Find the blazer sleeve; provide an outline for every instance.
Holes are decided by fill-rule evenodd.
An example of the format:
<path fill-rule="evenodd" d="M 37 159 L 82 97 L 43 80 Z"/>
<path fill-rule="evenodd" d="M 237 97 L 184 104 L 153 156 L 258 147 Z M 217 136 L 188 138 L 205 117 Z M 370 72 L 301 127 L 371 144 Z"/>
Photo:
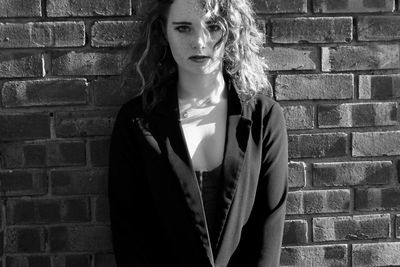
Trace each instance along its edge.
<path fill-rule="evenodd" d="M 262 145 L 262 156 L 259 181 L 257 187 L 256 196 L 254 204 L 248 221 L 242 230 L 241 248 L 243 257 L 237 261 L 239 263 L 235 267 L 241 266 L 262 267 L 275 267 L 279 266 L 280 257 L 286 208 L 287 188 L 288 162 L 288 150 L 286 126 L 283 114 L 279 104 L 275 103 L 263 118 L 264 126 Z"/>
<path fill-rule="evenodd" d="M 140 179 L 137 179 L 143 174 L 142 165 L 139 155 L 137 155 L 135 141 L 133 138 L 133 122 L 128 114 L 126 107 L 122 107 L 118 114 L 115 122 L 110 144 L 109 155 L 108 197 L 109 199 L 111 230 L 115 258 L 118 267 L 141 266 L 147 266 L 140 247 L 136 241 L 139 238 L 137 229 L 139 229 L 138 221 L 134 218 L 142 211 L 136 209 L 135 205 L 140 197 Z"/>
<path fill-rule="evenodd" d="M 288 167 L 288 146 L 286 125 L 282 110 L 279 104 L 275 103 L 267 117 L 266 129 L 264 133 L 262 159 L 258 190 L 258 196 L 256 197 L 255 210 L 259 216 L 260 238 L 259 257 L 256 267 L 279 266 L 280 256 L 283 234 L 286 209 Z"/>

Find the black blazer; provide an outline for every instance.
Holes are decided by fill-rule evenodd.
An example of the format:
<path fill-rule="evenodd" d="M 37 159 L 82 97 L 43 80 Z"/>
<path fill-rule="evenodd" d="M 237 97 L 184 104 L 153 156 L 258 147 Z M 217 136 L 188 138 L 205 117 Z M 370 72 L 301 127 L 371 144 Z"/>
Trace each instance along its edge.
<path fill-rule="evenodd" d="M 261 95 L 246 103 L 241 103 L 233 85 L 228 89 L 228 116 L 226 141 L 223 164 L 223 186 L 219 201 L 216 227 L 219 238 L 213 250 L 211 246 L 200 191 L 191 162 L 180 123 L 175 83 L 170 82 L 166 99 L 157 105 L 148 118 L 144 119 L 140 96 L 123 105 L 116 119 L 110 146 L 109 195 L 111 225 L 115 257 L 119 267 L 134 267 L 138 266 L 155 267 L 167 266 L 184 267 L 232 267 L 279 266 L 279 260 L 283 229 L 287 191 L 287 136 L 284 119 L 280 106 L 269 98 Z"/>

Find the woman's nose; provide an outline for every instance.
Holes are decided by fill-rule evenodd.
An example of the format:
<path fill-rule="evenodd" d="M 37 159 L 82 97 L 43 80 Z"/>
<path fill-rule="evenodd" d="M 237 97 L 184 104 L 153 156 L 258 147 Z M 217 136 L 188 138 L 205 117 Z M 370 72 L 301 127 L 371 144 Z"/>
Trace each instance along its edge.
<path fill-rule="evenodd" d="M 192 44 L 192 48 L 195 49 L 203 49 L 205 48 L 208 41 L 209 35 L 209 34 L 206 30 L 202 29 L 198 31 L 197 31 L 193 37 Z"/>

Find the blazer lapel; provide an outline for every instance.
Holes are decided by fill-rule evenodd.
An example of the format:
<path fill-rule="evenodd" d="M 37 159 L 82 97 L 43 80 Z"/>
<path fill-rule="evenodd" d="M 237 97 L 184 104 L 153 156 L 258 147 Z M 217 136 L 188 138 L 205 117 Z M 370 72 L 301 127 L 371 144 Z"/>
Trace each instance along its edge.
<path fill-rule="evenodd" d="M 154 130 L 160 140 L 162 138 L 165 153 L 172 169 L 178 179 L 183 192 L 193 220 L 204 248 L 209 259 L 211 266 L 214 266 L 214 260 L 218 254 L 213 254 L 209 235 L 207 229 L 206 219 L 199 187 L 184 137 L 181 125 L 179 119 L 179 114 L 178 101 L 175 86 L 168 88 L 168 94 L 165 101 L 157 106 L 152 116 L 154 125 Z M 221 186 L 222 187 L 215 228 L 218 237 L 215 246 L 217 253 L 221 245 L 220 241 L 231 205 L 234 197 L 244 160 L 251 127 L 252 123 L 251 119 L 243 115 L 243 108 L 238 96 L 234 87 L 229 84 L 228 93 L 228 108 L 227 127 L 223 166 L 223 178 Z"/>
<path fill-rule="evenodd" d="M 154 129 L 159 138 L 163 140 L 164 150 L 172 170 L 178 179 L 185 197 L 186 202 L 191 212 L 191 216 L 195 225 L 211 266 L 213 266 L 214 260 L 210 240 L 208 233 L 204 210 L 200 190 L 192 164 L 185 140 L 181 125 L 179 119 L 179 113 L 178 102 L 175 88 L 169 87 L 166 99 L 155 110 L 153 117 Z"/>
<path fill-rule="evenodd" d="M 221 245 L 221 238 L 230 209 L 236 190 L 244 161 L 246 151 L 251 127 L 252 123 L 251 119 L 246 117 L 242 105 L 234 87 L 229 88 L 228 105 L 227 129 L 225 150 L 224 155 L 222 188 L 221 192 L 220 204 L 218 208 L 216 226 L 217 239 L 216 250 L 218 252 Z M 217 252 L 215 256 L 216 258 L 218 253 Z"/>

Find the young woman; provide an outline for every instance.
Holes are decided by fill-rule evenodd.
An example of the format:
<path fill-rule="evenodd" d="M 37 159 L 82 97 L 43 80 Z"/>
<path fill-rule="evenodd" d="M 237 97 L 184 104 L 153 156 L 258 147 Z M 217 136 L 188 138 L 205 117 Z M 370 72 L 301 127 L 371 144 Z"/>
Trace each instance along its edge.
<path fill-rule="evenodd" d="M 160 0 L 149 2 L 150 9 L 143 24 L 143 34 L 132 53 L 132 67 L 142 81 L 141 94 L 124 105 L 117 116 L 110 147 L 109 194 L 111 223 L 115 256 L 119 267 L 153 266 L 202 267 L 226 267 L 279 266 L 287 190 L 287 137 L 284 119 L 279 105 L 261 93 L 270 87 L 264 73 L 265 65 L 258 53 L 262 38 L 257 30 L 253 12 L 247 0 Z"/>

